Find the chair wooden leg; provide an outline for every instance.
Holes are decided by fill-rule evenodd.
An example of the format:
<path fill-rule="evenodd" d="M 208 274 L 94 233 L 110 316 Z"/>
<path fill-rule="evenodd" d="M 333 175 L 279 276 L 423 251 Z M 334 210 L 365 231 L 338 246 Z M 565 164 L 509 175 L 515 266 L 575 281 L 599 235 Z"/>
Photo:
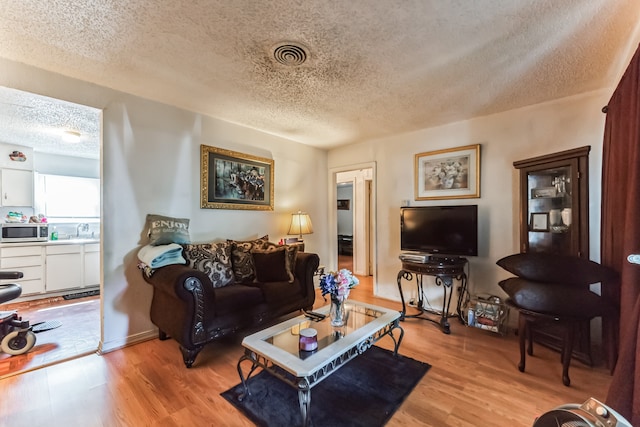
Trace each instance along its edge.
<path fill-rule="evenodd" d="M 575 332 L 576 324 L 570 320 L 566 325 L 566 331 L 565 338 L 562 350 L 562 381 L 565 386 L 570 386 L 570 381 L 569 375 L 568 373 L 572 354 L 572 350 Z"/>
<path fill-rule="evenodd" d="M 520 313 L 518 319 L 518 330 L 520 353 L 520 361 L 518 366 L 519 372 L 525 372 L 525 360 L 526 356 L 525 347 L 525 343 L 527 339 L 527 335 L 530 333 L 526 316 Z"/>
<path fill-rule="evenodd" d="M 529 319 L 529 320 L 526 325 L 527 341 L 528 339 L 527 353 L 529 356 L 533 356 L 533 330 L 532 326 L 533 320 Z"/>

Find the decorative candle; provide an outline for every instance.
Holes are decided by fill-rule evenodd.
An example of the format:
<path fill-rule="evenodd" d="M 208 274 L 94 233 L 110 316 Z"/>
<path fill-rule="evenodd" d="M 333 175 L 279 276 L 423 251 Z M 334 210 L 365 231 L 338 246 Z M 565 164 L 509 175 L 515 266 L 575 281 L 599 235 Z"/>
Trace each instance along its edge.
<path fill-rule="evenodd" d="M 299 349 L 303 351 L 312 351 L 316 350 L 318 346 L 317 337 L 317 331 L 312 328 L 306 328 L 300 330 Z"/>

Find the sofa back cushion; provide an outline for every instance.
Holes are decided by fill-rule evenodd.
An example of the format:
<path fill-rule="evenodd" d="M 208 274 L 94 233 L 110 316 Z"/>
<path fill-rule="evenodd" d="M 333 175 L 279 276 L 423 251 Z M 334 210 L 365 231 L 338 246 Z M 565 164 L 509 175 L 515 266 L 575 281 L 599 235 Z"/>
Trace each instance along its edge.
<path fill-rule="evenodd" d="M 234 283 L 235 279 L 232 266 L 231 253 L 231 245 L 227 242 L 219 242 L 221 243 L 203 244 L 183 244 L 183 255 L 191 267 L 200 271 L 208 275 L 212 283 L 214 288 L 223 287 Z"/>
<path fill-rule="evenodd" d="M 234 276 L 237 283 L 252 283 L 255 279 L 255 269 L 251 252 L 252 249 L 261 247 L 264 243 L 268 242 L 269 237 L 267 235 L 254 240 L 244 241 L 226 240 L 231 246 L 231 256 Z"/>

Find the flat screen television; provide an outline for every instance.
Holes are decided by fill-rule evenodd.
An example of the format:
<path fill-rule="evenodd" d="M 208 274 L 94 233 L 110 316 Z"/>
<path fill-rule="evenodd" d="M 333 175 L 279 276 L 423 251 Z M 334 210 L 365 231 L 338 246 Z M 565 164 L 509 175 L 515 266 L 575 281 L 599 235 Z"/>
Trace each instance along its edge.
<path fill-rule="evenodd" d="M 478 248 L 478 234 L 477 205 L 462 205 L 458 206 L 437 206 L 405 207 L 401 208 L 401 250 L 445 256 L 477 256 Z"/>

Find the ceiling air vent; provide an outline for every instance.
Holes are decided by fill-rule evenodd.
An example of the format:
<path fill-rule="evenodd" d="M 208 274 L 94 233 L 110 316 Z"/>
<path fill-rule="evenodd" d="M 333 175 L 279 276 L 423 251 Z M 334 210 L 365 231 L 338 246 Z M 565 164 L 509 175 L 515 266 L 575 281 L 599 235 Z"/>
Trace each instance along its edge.
<path fill-rule="evenodd" d="M 274 49 L 273 57 L 279 63 L 288 66 L 298 66 L 303 64 L 307 60 L 308 56 L 307 49 L 301 46 L 301 45 L 288 42 L 277 45 Z"/>

